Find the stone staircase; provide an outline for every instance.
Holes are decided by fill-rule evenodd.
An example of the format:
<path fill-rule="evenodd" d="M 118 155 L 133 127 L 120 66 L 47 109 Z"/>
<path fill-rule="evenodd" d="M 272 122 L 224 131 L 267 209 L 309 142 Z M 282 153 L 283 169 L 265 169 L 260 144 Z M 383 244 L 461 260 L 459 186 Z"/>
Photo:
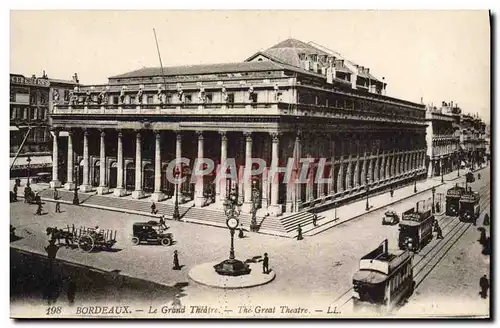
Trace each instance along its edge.
<path fill-rule="evenodd" d="M 307 226 L 313 224 L 313 213 L 306 210 L 303 211 L 293 214 L 279 219 L 285 233 L 292 235 L 290 236 L 295 236 L 298 225 L 300 224 L 302 228 L 303 232 L 305 232 L 309 229 L 303 229 Z M 326 218 L 319 213 L 317 217 L 318 222 Z"/>

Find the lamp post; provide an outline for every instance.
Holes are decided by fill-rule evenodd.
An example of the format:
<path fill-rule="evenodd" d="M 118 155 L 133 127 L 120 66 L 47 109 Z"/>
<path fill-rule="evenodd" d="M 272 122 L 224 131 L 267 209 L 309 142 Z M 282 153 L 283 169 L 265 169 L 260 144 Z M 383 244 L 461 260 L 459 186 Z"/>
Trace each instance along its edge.
<path fill-rule="evenodd" d="M 417 193 L 417 188 L 416 184 L 417 180 L 417 174 L 415 171 L 414 178 L 414 193 Z"/>
<path fill-rule="evenodd" d="M 29 188 L 30 184 L 30 176 L 31 172 L 30 163 L 32 161 L 29 155 L 26 160 L 27 164 L 28 177 L 27 178 L 27 185 Z"/>
<path fill-rule="evenodd" d="M 251 270 L 248 264 L 236 259 L 234 249 L 234 237 L 235 229 L 239 226 L 239 222 L 238 218 L 240 214 L 240 210 L 236 193 L 233 187 L 230 193 L 224 204 L 224 211 L 227 218 L 226 224 L 230 231 L 230 247 L 229 258 L 214 266 L 215 271 L 220 275 L 233 276 L 238 276 L 251 273 Z"/>
<path fill-rule="evenodd" d="M 75 187 L 74 192 L 73 205 L 79 205 L 78 189 L 79 181 L 79 172 L 80 166 L 78 165 L 77 164 L 74 171 L 76 176 L 74 180 L 75 180 Z"/>
<path fill-rule="evenodd" d="M 441 157 L 440 160 L 440 167 L 441 179 L 441 183 L 444 183 L 444 177 L 443 166 L 443 162 Z"/>
<path fill-rule="evenodd" d="M 258 181 L 254 180 L 252 182 L 252 215 L 250 229 L 253 232 L 257 232 L 258 230 L 257 217 L 256 218 L 257 208 L 258 203 L 260 200 L 260 192 L 256 186 L 257 182 Z"/>
<path fill-rule="evenodd" d="M 457 167 L 458 171 L 457 169 L 457 177 L 460 177 L 460 159 L 458 153 L 456 153 Z"/>
<path fill-rule="evenodd" d="M 180 220 L 179 205 L 178 203 L 179 191 L 178 181 L 176 181 L 175 186 L 175 200 L 174 205 L 173 220 Z M 174 176 L 176 180 L 177 180 L 180 174 L 180 171 L 177 167 L 174 172 Z"/>
<path fill-rule="evenodd" d="M 365 209 L 367 212 L 370 208 L 369 203 L 369 182 L 370 182 L 369 178 L 366 178 L 365 182 L 366 184 L 366 205 Z"/>
<path fill-rule="evenodd" d="M 435 194 L 436 190 L 435 187 L 432 187 L 432 212 L 434 215 L 435 211 Z"/>

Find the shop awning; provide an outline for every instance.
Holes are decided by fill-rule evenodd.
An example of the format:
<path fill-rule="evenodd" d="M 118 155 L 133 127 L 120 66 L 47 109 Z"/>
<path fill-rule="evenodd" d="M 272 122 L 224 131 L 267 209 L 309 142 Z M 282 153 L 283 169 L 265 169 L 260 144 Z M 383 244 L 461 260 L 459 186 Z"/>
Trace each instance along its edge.
<path fill-rule="evenodd" d="M 36 168 L 47 167 L 52 166 L 52 156 L 48 155 L 44 155 L 40 156 L 30 156 L 31 161 L 30 164 L 30 168 Z M 22 156 L 24 157 L 18 157 L 15 162 L 13 168 L 14 169 L 24 169 L 28 167 L 28 163 L 27 161 L 28 157 Z M 11 166 L 14 160 L 14 157 L 10 157 L 10 164 Z"/>

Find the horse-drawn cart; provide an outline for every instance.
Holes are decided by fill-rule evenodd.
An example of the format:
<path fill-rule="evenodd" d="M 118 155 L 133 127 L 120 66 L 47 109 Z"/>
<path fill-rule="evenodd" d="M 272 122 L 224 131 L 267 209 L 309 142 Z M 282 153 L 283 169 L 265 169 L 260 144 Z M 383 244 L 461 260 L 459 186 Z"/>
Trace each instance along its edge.
<path fill-rule="evenodd" d="M 47 235 L 51 235 L 51 239 L 57 239 L 59 245 L 60 243 L 60 239 L 64 239 L 67 247 L 75 245 L 83 251 L 86 252 L 90 252 L 95 249 L 108 250 L 112 248 L 116 242 L 116 237 L 117 231 L 108 230 L 98 231 L 94 228 L 82 227 L 76 229 L 74 225 L 71 228 L 67 225 L 66 230 L 54 228 L 47 228 Z"/>

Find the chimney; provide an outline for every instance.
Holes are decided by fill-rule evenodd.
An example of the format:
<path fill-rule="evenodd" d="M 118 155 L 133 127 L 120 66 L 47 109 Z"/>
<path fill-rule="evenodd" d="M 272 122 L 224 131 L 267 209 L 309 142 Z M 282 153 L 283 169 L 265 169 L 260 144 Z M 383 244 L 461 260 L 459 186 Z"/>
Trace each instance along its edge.
<path fill-rule="evenodd" d="M 453 101 L 450 102 L 450 107 L 453 108 Z"/>
<path fill-rule="evenodd" d="M 369 74 L 370 73 L 370 69 L 368 68 L 366 68 L 366 73 Z"/>
<path fill-rule="evenodd" d="M 77 73 L 74 73 L 73 80 L 75 83 L 79 83 L 78 77 Z"/>

